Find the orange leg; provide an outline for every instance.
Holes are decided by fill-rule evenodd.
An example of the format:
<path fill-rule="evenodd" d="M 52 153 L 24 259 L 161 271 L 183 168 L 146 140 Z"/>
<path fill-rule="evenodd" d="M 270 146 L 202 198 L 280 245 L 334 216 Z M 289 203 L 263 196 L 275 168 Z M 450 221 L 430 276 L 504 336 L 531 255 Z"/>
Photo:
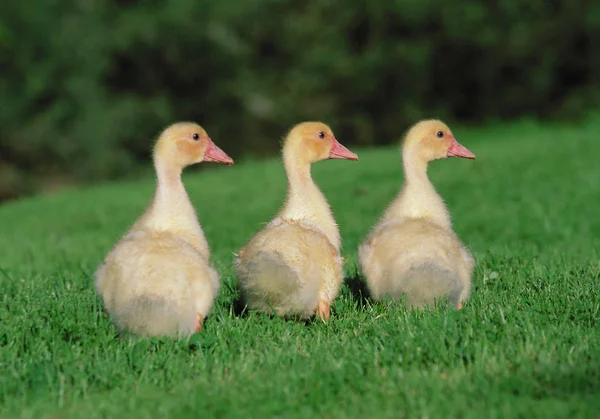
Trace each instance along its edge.
<path fill-rule="evenodd" d="M 201 332 L 202 329 L 203 317 L 201 314 L 197 314 L 196 319 L 196 331 L 197 333 Z"/>
<path fill-rule="evenodd" d="M 460 310 L 463 308 L 462 302 L 459 302 L 457 306 L 457 309 Z"/>
<path fill-rule="evenodd" d="M 330 315 L 330 307 L 329 303 L 321 299 L 318 303 L 315 314 L 324 321 L 328 322 Z"/>

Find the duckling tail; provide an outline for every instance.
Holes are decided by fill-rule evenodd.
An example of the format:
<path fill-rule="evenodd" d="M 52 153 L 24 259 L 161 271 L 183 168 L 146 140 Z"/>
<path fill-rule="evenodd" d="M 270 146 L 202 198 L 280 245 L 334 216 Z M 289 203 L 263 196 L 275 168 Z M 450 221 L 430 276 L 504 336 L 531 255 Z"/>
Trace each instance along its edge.
<path fill-rule="evenodd" d="M 455 307 L 458 307 L 460 294 L 463 288 L 457 275 L 452 271 L 431 263 L 425 264 L 413 267 L 403 279 L 396 282 L 396 288 L 392 293 L 393 296 L 405 296 L 408 307 L 421 308 L 426 305 L 433 307 L 436 301 L 442 302 L 444 300 Z"/>
<path fill-rule="evenodd" d="M 127 330 L 133 333 L 144 336 L 180 336 L 192 334 L 197 328 L 196 314 L 191 307 L 187 309 L 179 307 L 175 302 L 162 297 L 138 296 L 129 301 L 123 308 L 116 313 L 115 321 L 121 330 Z"/>
<path fill-rule="evenodd" d="M 280 315 L 297 314 L 308 316 L 313 314 L 317 303 L 318 295 L 318 281 L 300 281 L 299 275 L 296 269 L 289 265 L 281 253 L 272 251 L 273 252 L 260 252 L 253 258 L 238 266 L 237 273 L 245 302 L 250 308 L 268 312 L 274 312 Z"/>

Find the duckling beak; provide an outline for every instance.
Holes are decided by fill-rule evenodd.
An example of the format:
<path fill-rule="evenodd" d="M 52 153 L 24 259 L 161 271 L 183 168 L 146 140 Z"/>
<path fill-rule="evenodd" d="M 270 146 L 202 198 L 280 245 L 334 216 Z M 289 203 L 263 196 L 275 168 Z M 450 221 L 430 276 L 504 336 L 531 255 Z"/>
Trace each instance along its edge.
<path fill-rule="evenodd" d="M 231 165 L 234 163 L 233 159 L 228 156 L 227 154 L 214 144 L 214 142 L 209 138 L 207 138 L 208 146 L 205 152 L 203 161 L 219 163 Z"/>
<path fill-rule="evenodd" d="M 332 146 L 329 155 L 329 159 L 339 159 L 358 160 L 358 156 L 352 152 L 340 143 L 334 137 Z"/>
<path fill-rule="evenodd" d="M 472 152 L 462 145 L 452 136 L 452 142 L 447 152 L 447 157 L 460 157 L 464 158 L 475 159 L 476 157 Z"/>

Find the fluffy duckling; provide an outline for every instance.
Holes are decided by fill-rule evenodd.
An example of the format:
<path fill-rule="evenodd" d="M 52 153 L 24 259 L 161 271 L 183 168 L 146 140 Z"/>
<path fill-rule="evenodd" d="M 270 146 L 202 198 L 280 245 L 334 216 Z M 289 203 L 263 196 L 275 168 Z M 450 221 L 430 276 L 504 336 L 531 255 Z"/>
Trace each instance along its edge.
<path fill-rule="evenodd" d="M 359 248 L 359 262 L 372 296 L 377 299 L 390 298 L 398 300 L 404 295 L 408 306 L 419 308 L 438 300 L 447 298 L 451 304 L 460 309 L 464 300 L 469 297 L 474 259 L 452 230 L 450 216 L 443 201 L 434 188 L 427 175 L 427 165 L 431 161 L 448 157 L 476 158 L 474 154 L 457 142 L 447 125 L 437 120 L 426 120 L 418 123 L 409 130 L 405 138 L 402 155 L 405 176 L 404 187 Z"/>
<path fill-rule="evenodd" d="M 250 309 L 286 316 L 295 316 L 306 318 L 316 314 L 325 321 L 329 320 L 331 302 L 337 297 L 343 279 L 342 260 L 340 253 L 341 241 L 337 225 L 325 197 L 311 178 L 310 168 L 312 163 L 327 159 L 342 159 L 357 160 L 358 156 L 339 143 L 328 126 L 318 122 L 304 122 L 292 128 L 284 141 L 283 150 L 283 159 L 288 181 L 288 193 L 284 206 L 270 223 L 252 238 L 240 252 L 234 263 L 236 272 L 243 298 Z"/>
<path fill-rule="evenodd" d="M 185 335 L 200 331 L 202 322 L 211 309 L 219 288 L 219 277 L 209 261 L 209 247 L 181 179 L 181 173 L 185 167 L 199 162 L 208 161 L 232 165 L 234 161 L 213 143 L 203 128 L 193 123 L 176 123 L 163 131 L 156 143 L 154 150 L 154 164 L 158 180 L 156 192 L 152 203 L 126 234 L 108 254 L 95 274 L 95 285 L 104 302 L 106 309 L 119 329 L 146 336 Z"/>

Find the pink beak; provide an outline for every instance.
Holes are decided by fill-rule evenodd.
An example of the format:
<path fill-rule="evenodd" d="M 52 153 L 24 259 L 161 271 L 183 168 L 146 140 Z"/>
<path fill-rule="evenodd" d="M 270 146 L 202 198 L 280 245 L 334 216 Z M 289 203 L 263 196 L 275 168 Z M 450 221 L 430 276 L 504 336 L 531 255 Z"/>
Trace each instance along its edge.
<path fill-rule="evenodd" d="M 476 157 L 472 152 L 465 147 L 460 144 L 455 138 L 452 138 L 452 142 L 447 152 L 447 157 L 460 157 L 464 158 L 475 159 Z"/>
<path fill-rule="evenodd" d="M 352 152 L 340 143 L 334 137 L 332 147 L 329 154 L 329 159 L 339 159 L 358 160 L 358 156 Z"/>
<path fill-rule="evenodd" d="M 208 143 L 208 147 L 205 152 L 203 161 L 213 162 L 231 165 L 235 162 L 227 154 L 214 144 L 214 142 L 209 138 L 207 138 Z"/>

